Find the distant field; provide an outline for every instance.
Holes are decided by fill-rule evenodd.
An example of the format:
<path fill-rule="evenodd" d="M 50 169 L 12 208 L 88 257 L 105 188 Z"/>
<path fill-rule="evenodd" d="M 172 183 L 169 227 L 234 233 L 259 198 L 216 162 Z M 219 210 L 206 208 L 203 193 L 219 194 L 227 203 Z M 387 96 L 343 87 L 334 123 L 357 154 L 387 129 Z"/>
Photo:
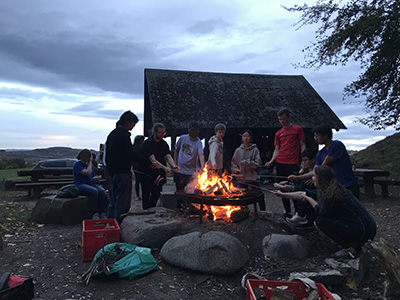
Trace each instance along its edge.
<path fill-rule="evenodd" d="M 13 178 L 24 178 L 17 175 L 17 171 L 24 170 L 29 170 L 32 168 L 28 168 L 24 169 L 10 169 L 0 170 L 0 180 L 4 179 Z"/>

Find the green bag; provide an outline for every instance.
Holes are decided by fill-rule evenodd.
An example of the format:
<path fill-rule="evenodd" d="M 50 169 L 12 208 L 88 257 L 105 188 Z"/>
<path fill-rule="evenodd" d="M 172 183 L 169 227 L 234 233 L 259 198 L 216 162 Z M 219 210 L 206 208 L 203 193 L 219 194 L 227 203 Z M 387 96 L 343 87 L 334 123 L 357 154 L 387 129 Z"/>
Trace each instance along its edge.
<path fill-rule="evenodd" d="M 124 243 L 113 243 L 105 246 L 97 252 L 92 262 L 91 267 L 98 265 L 104 265 L 105 260 L 111 261 L 113 263 L 106 267 L 98 269 L 100 274 L 103 273 L 106 275 L 118 275 L 118 278 L 123 278 L 132 279 L 143 275 L 153 270 L 157 267 L 157 263 L 151 253 L 151 249 L 130 244 Z"/>

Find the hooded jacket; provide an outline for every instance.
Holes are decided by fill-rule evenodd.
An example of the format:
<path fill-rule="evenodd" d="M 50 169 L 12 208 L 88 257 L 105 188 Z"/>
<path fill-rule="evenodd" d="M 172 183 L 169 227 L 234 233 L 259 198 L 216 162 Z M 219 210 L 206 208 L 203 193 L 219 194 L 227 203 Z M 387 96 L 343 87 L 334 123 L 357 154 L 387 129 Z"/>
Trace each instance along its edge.
<path fill-rule="evenodd" d="M 241 181 L 256 181 L 258 178 L 258 174 L 255 169 L 261 166 L 261 160 L 259 150 L 255 144 L 251 144 L 246 148 L 243 143 L 239 148 L 236 149 L 231 161 L 231 168 L 240 169 L 242 176 Z"/>
<path fill-rule="evenodd" d="M 218 138 L 215 135 L 210 138 L 209 142 L 209 157 L 207 163 L 208 168 L 213 169 L 221 170 L 223 167 L 223 141 Z"/>

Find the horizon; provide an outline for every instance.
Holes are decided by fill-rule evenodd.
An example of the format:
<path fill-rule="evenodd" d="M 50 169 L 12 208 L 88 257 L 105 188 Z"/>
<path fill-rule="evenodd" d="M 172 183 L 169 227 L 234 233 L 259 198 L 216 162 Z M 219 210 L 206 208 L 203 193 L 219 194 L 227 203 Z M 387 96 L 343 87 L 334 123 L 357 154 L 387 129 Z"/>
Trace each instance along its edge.
<path fill-rule="evenodd" d="M 289 7 L 298 4 L 297 0 L 266 1 L 262 0 L 234 1 L 222 0 L 218 1 L 206 0 L 199 2 L 150 0 L 145 2 L 117 0 L 113 1 L 97 0 L 78 1 L 72 0 L 66 2 L 43 0 L 0 1 L 0 18 L 2 22 L 0 29 L 0 63 L 2 67 L 0 71 L 0 147 L 10 149 L 35 149 L 60 145 L 64 147 L 97 149 L 111 131 L 122 112 L 130 110 L 139 116 L 140 121 L 132 132 L 132 136 L 143 134 L 144 90 L 144 68 L 206 72 L 275 75 L 301 75 L 305 78 L 348 129 L 334 133 L 334 138 L 342 141 L 349 150 L 360 150 L 396 132 L 393 128 L 377 131 L 355 121 L 365 116 L 364 99 L 347 98 L 342 100 L 344 87 L 359 76 L 361 68 L 358 63 L 350 62 L 344 66 L 324 66 L 318 69 L 303 69 L 296 66 L 304 61 L 304 49 L 314 41 L 316 26 L 312 25 L 297 29 L 295 25 L 302 14 L 285 10 L 282 5 Z"/>

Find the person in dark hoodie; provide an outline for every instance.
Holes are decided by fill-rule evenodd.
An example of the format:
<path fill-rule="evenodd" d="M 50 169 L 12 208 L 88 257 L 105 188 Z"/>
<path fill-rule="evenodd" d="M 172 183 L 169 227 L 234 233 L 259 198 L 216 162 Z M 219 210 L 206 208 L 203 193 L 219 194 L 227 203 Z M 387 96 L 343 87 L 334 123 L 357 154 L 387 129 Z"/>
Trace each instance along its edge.
<path fill-rule="evenodd" d="M 131 139 L 131 131 L 139 120 L 136 115 L 130 111 L 125 111 L 116 124 L 116 128 L 108 135 L 106 143 L 106 163 L 108 175 L 110 176 L 110 200 L 107 214 L 108 218 L 115 218 L 119 224 L 121 221 L 121 214 L 127 213 L 129 211 L 131 204 L 132 178 L 132 164 L 135 162 L 156 168 L 157 164 L 153 162 L 134 151 Z"/>
<path fill-rule="evenodd" d="M 242 143 L 240 147 L 236 149 L 232 158 L 231 163 L 231 168 L 233 173 L 237 173 L 241 175 L 240 182 L 248 188 L 250 187 L 245 184 L 251 184 L 251 186 L 259 185 L 258 181 L 258 174 L 255 170 L 260 167 L 262 162 L 260 157 L 260 153 L 256 145 L 256 144 L 251 143 L 253 136 L 251 130 L 246 130 L 241 134 L 242 138 Z M 265 204 L 264 200 L 259 202 L 260 209 L 265 211 Z"/>

